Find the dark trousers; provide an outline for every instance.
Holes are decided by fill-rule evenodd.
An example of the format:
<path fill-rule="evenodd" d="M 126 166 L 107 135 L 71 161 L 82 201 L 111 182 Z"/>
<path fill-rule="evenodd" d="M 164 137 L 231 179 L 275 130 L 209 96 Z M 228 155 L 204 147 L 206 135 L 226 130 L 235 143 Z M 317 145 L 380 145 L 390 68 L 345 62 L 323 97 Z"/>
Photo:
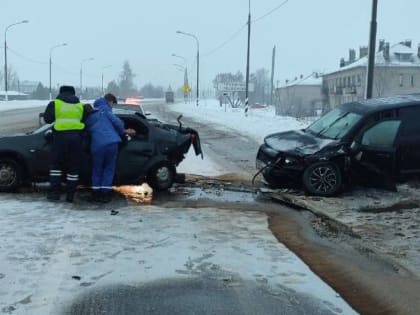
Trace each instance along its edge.
<path fill-rule="evenodd" d="M 106 193 L 112 191 L 112 185 L 114 177 L 118 153 L 118 143 L 113 143 L 97 149 L 92 154 L 92 160 L 93 164 L 92 171 L 92 189 L 97 192 L 102 192 Z"/>
<path fill-rule="evenodd" d="M 51 191 L 54 193 L 59 193 L 61 189 L 61 181 L 63 174 L 66 174 L 66 190 L 68 194 L 73 194 L 75 193 L 79 178 L 79 172 L 81 163 L 82 151 L 82 136 L 81 132 L 73 131 L 59 131 L 54 132 L 52 147 L 52 158 L 50 170 L 50 179 Z"/>

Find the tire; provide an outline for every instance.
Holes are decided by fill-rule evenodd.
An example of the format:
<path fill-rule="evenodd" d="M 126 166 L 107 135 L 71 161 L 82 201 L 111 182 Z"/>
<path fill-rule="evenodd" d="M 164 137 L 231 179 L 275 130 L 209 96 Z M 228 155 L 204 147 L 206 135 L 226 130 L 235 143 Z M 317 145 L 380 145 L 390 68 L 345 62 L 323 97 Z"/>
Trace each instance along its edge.
<path fill-rule="evenodd" d="M 169 163 L 165 162 L 161 162 L 152 167 L 148 173 L 147 180 L 150 186 L 157 191 L 161 191 L 169 189 L 173 184 L 175 180 L 176 175 L 176 171 L 174 166 Z"/>
<path fill-rule="evenodd" d="M 0 158 L 0 192 L 10 192 L 15 190 L 22 185 L 23 179 L 23 171 L 22 166 L 18 164 L 15 160 L 7 158 Z"/>
<path fill-rule="evenodd" d="M 303 184 L 305 189 L 309 194 L 321 196 L 333 196 L 337 194 L 342 187 L 342 176 L 341 172 L 339 168 L 335 163 L 331 162 L 318 162 L 313 164 L 306 168 L 303 174 Z"/>

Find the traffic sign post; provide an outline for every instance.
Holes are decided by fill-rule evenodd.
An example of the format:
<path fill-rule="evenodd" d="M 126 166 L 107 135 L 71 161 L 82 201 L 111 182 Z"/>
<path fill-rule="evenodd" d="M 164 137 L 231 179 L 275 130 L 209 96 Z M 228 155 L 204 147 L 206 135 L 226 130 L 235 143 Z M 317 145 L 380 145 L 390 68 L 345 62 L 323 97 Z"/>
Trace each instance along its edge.
<path fill-rule="evenodd" d="M 246 90 L 246 83 L 244 82 L 226 82 L 224 83 L 219 83 L 217 87 L 217 90 L 220 92 L 245 92 Z M 253 83 L 249 83 L 248 86 L 248 90 L 251 92 L 255 91 L 254 90 L 254 85 Z"/>

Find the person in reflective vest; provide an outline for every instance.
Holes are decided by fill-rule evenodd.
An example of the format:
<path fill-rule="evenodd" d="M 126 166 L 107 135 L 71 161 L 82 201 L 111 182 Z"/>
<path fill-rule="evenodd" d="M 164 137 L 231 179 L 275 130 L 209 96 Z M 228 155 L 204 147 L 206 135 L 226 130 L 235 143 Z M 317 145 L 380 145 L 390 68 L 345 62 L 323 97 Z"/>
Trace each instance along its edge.
<path fill-rule="evenodd" d="M 76 96 L 74 87 L 70 86 L 61 86 L 58 95 L 55 100 L 49 103 L 44 113 L 44 119 L 46 123 L 53 123 L 53 139 L 51 151 L 51 161 L 49 177 L 50 177 L 50 190 L 47 196 L 49 200 L 56 201 L 60 199 L 61 187 L 61 179 L 66 172 L 66 202 L 73 202 L 75 193 L 79 178 L 79 172 L 81 164 L 83 131 L 85 127 L 83 122 L 84 116 L 84 106 Z"/>

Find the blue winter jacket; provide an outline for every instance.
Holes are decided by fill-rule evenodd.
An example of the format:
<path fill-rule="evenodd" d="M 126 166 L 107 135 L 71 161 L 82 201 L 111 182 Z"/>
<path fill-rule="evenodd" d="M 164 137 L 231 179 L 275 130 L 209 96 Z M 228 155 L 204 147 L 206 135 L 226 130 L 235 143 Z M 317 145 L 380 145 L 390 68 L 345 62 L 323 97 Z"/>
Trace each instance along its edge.
<path fill-rule="evenodd" d="M 96 152 L 100 148 L 113 143 L 118 143 L 122 141 L 121 136 L 125 133 L 124 124 L 121 119 L 120 119 L 112 113 L 112 109 L 105 98 L 101 98 L 94 101 L 94 106 L 95 110 L 86 118 L 85 123 L 86 128 L 89 132 L 91 137 L 91 152 Z"/>

